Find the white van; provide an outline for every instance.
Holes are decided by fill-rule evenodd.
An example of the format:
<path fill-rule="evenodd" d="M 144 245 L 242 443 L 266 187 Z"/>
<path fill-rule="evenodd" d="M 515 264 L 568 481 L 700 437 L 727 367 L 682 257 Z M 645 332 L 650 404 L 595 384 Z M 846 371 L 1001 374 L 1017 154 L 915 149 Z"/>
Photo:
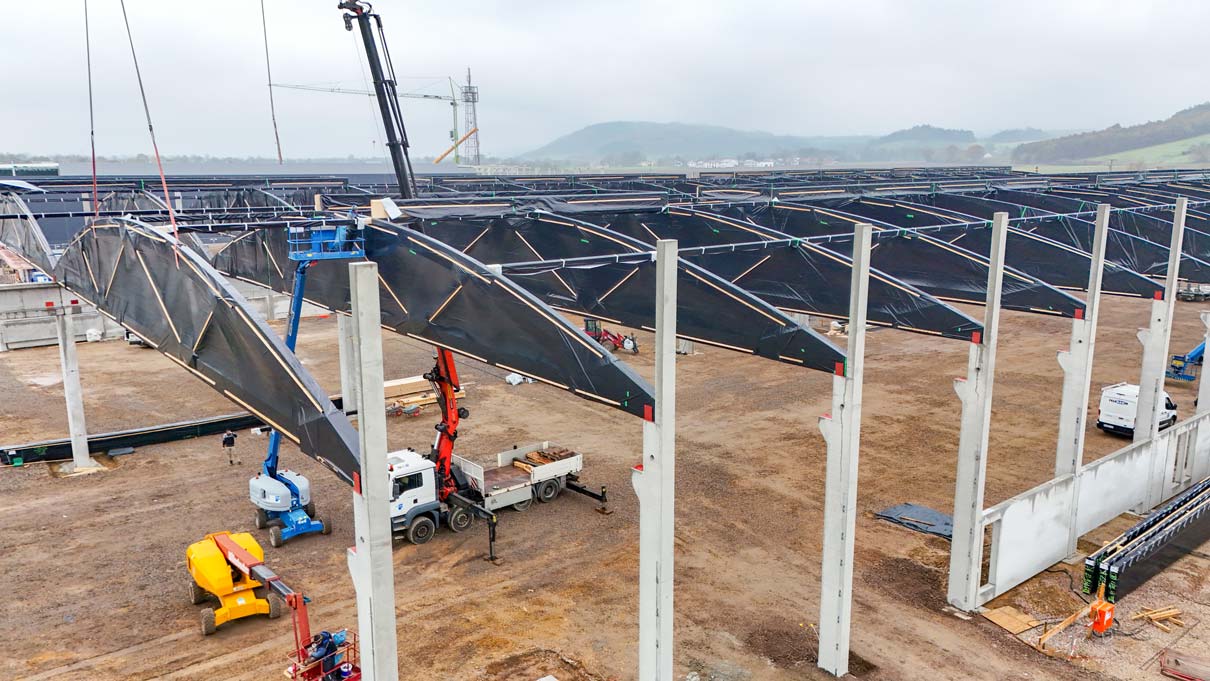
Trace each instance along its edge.
<path fill-rule="evenodd" d="M 1103 388 L 1098 411 L 1097 427 L 1107 432 L 1133 436 L 1135 423 L 1139 390 L 1139 386 L 1123 382 Z M 1169 427 L 1177 422 L 1176 405 L 1168 394 L 1164 392 L 1165 404 L 1160 416 L 1160 431 Z"/>

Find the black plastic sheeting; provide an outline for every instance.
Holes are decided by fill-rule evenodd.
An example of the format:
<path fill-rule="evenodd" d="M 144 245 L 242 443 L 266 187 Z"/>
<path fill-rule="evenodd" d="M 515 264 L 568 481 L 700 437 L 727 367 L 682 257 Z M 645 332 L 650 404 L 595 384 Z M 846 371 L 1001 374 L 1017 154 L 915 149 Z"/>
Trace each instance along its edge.
<path fill-rule="evenodd" d="M 723 250 L 684 251 L 681 257 L 720 275 L 772 305 L 787 311 L 813 314 L 847 320 L 850 294 L 852 261 L 849 257 L 806 242 L 779 242 L 746 244 Z M 970 341 L 973 332 L 982 332 L 982 324 L 953 307 L 914 287 L 894 279 L 875 269 L 870 270 L 867 320 L 873 324 Z"/>
<path fill-rule="evenodd" d="M 681 249 L 732 243 L 748 243 L 753 241 L 782 239 L 789 236 L 766 228 L 706 212 L 684 207 L 671 207 L 665 211 L 632 212 L 626 213 L 601 213 L 579 216 L 582 220 L 601 225 L 639 241 L 653 246 L 658 239 L 676 239 Z"/>
<path fill-rule="evenodd" d="M 591 256 L 613 249 L 617 252 L 648 250 L 661 238 L 677 238 L 682 260 L 688 260 L 721 277 L 720 286 L 732 289 L 731 297 L 753 298 L 787 311 L 815 314 L 842 319 L 847 318 L 852 265 L 848 254 L 841 255 L 807 244 L 791 244 L 785 235 L 747 223 L 692 209 L 672 208 L 665 211 L 584 214 L 578 219 L 546 214 L 529 221 L 509 219 L 506 226 L 523 234 L 496 234 L 501 224 L 497 221 L 488 232 L 463 225 L 449 225 L 454 244 L 466 243 L 472 255 L 487 251 L 495 261 L 503 262 L 528 250 L 545 260 Z M 871 274 L 868 303 L 869 319 L 872 323 L 945 337 L 966 339 L 982 325 L 951 306 L 876 269 Z M 566 298 L 566 281 L 545 281 L 544 288 Z M 699 338 L 712 339 L 717 323 L 697 333 L 710 333 Z M 540 276 L 536 271 L 527 277 L 527 281 Z M 555 270 L 544 271 L 553 280 Z M 556 306 L 566 303 L 549 299 Z"/>
<path fill-rule="evenodd" d="M 1134 271 L 1154 277 L 1166 276 L 1171 229 L 1171 225 L 1164 226 L 1159 220 L 1137 214 L 1118 211 L 1110 215 L 1110 238 L 1106 246 L 1107 259 Z M 1030 225 L 1031 231 L 1087 251 L 1091 250 L 1094 227 L 1092 215 L 1086 219 L 1063 217 L 1038 225 Z M 1095 204 L 1044 194 L 1006 190 L 997 190 L 994 194 L 995 199 L 1056 212 L 1076 212 L 1071 209 L 1095 210 Z M 1182 247 L 1179 278 L 1198 283 L 1210 283 L 1210 263 L 1191 256 L 1188 248 Z M 1147 238 L 1143 233 L 1152 234 L 1156 239 Z"/>
<path fill-rule="evenodd" d="M 157 350 L 231 400 L 261 418 L 349 484 L 359 469 L 357 434 L 348 421 L 273 331 L 250 311 L 250 305 L 200 255 L 177 245 L 170 235 L 159 234 L 144 224 L 97 225 L 81 232 L 62 255 L 53 272 L 59 284 L 148 341 Z"/>
<path fill-rule="evenodd" d="M 987 256 L 920 232 L 875 224 L 870 266 L 887 275 L 943 300 L 981 305 L 985 303 L 989 267 Z M 771 211 L 783 231 L 808 239 L 815 245 L 840 254 L 852 253 L 851 229 L 855 222 L 876 222 L 869 218 L 854 216 L 835 209 L 828 209 L 806 204 L 780 203 L 761 208 Z M 1001 305 L 1008 309 L 1073 317 L 1085 307 L 1078 298 L 1006 264 Z M 985 230 L 990 232 L 990 224 L 968 226 L 969 231 Z"/>
<path fill-rule="evenodd" d="M 654 270 L 649 244 L 567 216 L 542 212 L 525 217 L 425 220 L 420 227 L 428 234 L 487 264 L 526 264 L 525 268 L 506 266 L 503 273 L 557 310 L 649 330 L 655 325 Z M 780 311 L 740 287 L 680 260 L 678 289 L 677 336 L 791 363 L 832 370 L 835 350 L 822 336 L 802 327 Z M 619 268 L 606 263 L 610 257 L 641 254 L 627 259 L 627 265 Z M 590 265 L 568 259 L 605 257 Z"/>
<path fill-rule="evenodd" d="M 613 211 L 637 210 L 642 211 L 660 207 L 666 203 L 667 195 L 663 193 L 639 193 L 635 194 L 595 194 L 562 196 L 554 195 L 527 195 L 491 198 L 443 198 L 439 200 L 421 199 L 395 202 L 403 213 L 413 218 L 438 220 L 445 219 L 487 218 L 510 214 L 523 215 L 537 210 L 567 215 L 597 212 L 605 209 Z"/>
<path fill-rule="evenodd" d="M 1050 216 L 1011 223 L 1006 239 L 1005 262 L 1009 267 L 1060 288 L 1086 290 L 1092 258 L 1087 251 L 1047 238 L 1036 231 L 1064 218 Z M 953 213 L 948 209 L 897 199 L 855 201 L 844 206 L 846 211 L 898 225 L 912 224 L 934 238 L 986 257 L 990 256 L 990 231 L 986 229 L 986 221 L 973 216 Z M 1114 263 L 1107 262 L 1101 289 L 1108 293 L 1149 298 L 1164 288 L 1151 279 Z M 1117 235 L 1110 235 L 1110 239 L 1122 239 Z M 929 197 L 909 197 L 925 200 Z M 970 221 L 984 224 L 971 225 Z"/>
<path fill-rule="evenodd" d="M 527 291 L 446 244 L 403 226 L 377 221 L 366 232 L 366 258 L 378 262 L 383 325 L 403 335 L 448 348 L 470 357 L 538 380 L 639 416 L 654 402 L 650 386 L 632 370 Z M 288 255 L 285 229 L 251 231 L 235 240 L 216 255 L 215 266 L 224 273 L 282 292 L 291 292 L 295 269 Z M 309 269 L 305 296 L 308 301 L 341 313 L 349 310 L 348 261 L 319 261 Z"/>
<path fill-rule="evenodd" d="M 817 332 L 802 327 L 775 308 L 708 271 L 683 260 L 678 263 L 677 302 L 677 336 L 827 372 L 834 372 L 838 364 L 844 364 L 845 354 Z M 587 261 L 561 261 L 504 265 L 503 270 L 511 279 L 535 292 L 552 306 L 566 311 L 651 330 L 655 314 L 656 265 L 650 253 L 591 259 Z M 545 275 L 558 272 L 559 282 L 554 284 Z"/>
<path fill-rule="evenodd" d="M 912 197 L 942 209 L 958 211 L 976 217 L 990 220 L 995 212 L 1007 212 L 1010 216 L 1010 244 L 1014 241 L 1013 234 L 1025 234 L 1042 243 L 1052 243 L 1082 253 L 1084 261 L 1089 261 L 1095 224 L 1082 220 L 1071 222 L 1068 218 L 1050 215 L 1046 211 L 979 196 L 960 194 L 933 194 L 926 197 Z M 1167 248 L 1112 229 L 1107 232 L 1106 251 L 1106 267 L 1103 278 L 1103 290 L 1111 293 L 1151 298 L 1157 290 L 1163 292 L 1163 287 L 1135 267 L 1149 268 L 1159 276 L 1167 269 Z M 1048 256 L 1056 259 L 1059 255 L 1038 250 L 1024 249 L 1026 254 L 1020 263 L 1022 269 L 1053 283 L 1069 278 L 1072 288 L 1084 289 L 1087 285 L 1085 273 L 1091 265 L 1072 262 L 1070 267 L 1055 267 L 1045 274 Z"/>

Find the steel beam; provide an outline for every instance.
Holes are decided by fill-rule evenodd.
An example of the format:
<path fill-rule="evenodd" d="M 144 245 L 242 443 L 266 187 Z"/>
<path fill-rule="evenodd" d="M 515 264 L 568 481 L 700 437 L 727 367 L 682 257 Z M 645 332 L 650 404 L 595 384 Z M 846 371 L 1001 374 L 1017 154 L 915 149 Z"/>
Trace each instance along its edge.
<path fill-rule="evenodd" d="M 827 446 L 819 634 L 818 667 L 838 677 L 848 674 L 851 623 L 853 562 L 858 473 L 864 354 L 866 330 L 872 225 L 858 222 L 854 229 L 847 351 L 845 364 L 837 367 L 833 380 L 832 413 L 818 419 Z"/>
<path fill-rule="evenodd" d="M 382 407 L 384 398 L 378 267 L 373 261 L 349 264 L 353 337 L 351 362 L 361 401 L 358 405 L 360 474 L 355 477 L 353 498 L 356 546 L 348 550 L 348 562 L 357 598 L 362 675 L 366 681 L 398 681 L 398 668 L 391 523 L 389 508 L 389 477 L 386 461 L 386 417 Z"/>
<path fill-rule="evenodd" d="M 677 241 L 661 240 L 656 243 L 656 255 L 655 402 L 651 417 L 643 422 L 643 462 L 632 470 L 632 485 L 639 499 L 640 549 L 639 582 L 639 681 L 673 681 L 673 636 L 674 606 L 673 602 L 675 517 L 674 509 L 675 471 L 675 390 L 677 279 Z"/>
<path fill-rule="evenodd" d="M 1188 199 L 1182 197 L 1176 200 L 1164 294 L 1152 301 L 1149 327 L 1138 331 L 1137 337 L 1143 346 L 1143 353 L 1133 438 L 1134 443 L 1155 439 L 1158 434 L 1161 414 L 1164 406 L 1164 382 L 1170 358 L 1168 353 L 1178 282 L 1180 261 Z M 1156 493 L 1157 484 L 1148 484 L 1146 496 L 1140 505 L 1133 510 L 1139 513 L 1145 513 L 1163 500 Z M 1154 466 L 1149 471 L 1149 477 L 1154 478 Z"/>
<path fill-rule="evenodd" d="M 979 342 L 972 342 L 969 352 L 967 378 L 954 380 L 954 387 L 962 403 L 961 424 L 958 453 L 949 577 L 947 593 L 948 603 L 961 610 L 970 611 L 976 609 L 981 576 L 984 525 L 983 520 L 983 506 L 992 399 L 1008 218 L 1008 213 L 998 212 L 994 214 L 983 334 Z"/>

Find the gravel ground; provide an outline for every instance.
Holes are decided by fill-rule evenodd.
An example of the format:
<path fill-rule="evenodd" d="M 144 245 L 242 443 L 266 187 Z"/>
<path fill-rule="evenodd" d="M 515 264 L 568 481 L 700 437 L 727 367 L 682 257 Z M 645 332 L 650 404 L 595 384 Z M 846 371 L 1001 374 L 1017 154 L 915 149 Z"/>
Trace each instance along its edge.
<path fill-rule="evenodd" d="M 0 574 L 22 590 L 0 613 L 0 630 L 12 651 L 0 664 L 9 678 L 104 679 L 264 679 L 283 669 L 291 635 L 289 620 L 243 619 L 204 639 L 198 630 L 198 607 L 187 602 L 184 548 L 210 530 L 254 531 L 246 483 L 262 456 L 265 439 L 245 433 L 238 442 L 244 466 L 228 466 L 215 437 L 143 448 L 103 474 L 54 479 L 42 465 L 0 470 Z M 457 535 L 442 532 L 425 547 L 396 543 L 395 571 L 401 666 L 407 679 L 633 679 L 636 662 L 637 505 L 628 478 L 642 446 L 638 421 L 539 384 L 507 387 L 500 372 L 465 361 L 459 365 L 470 394 L 458 451 L 484 461 L 508 445 L 550 439 L 586 454 L 586 483 L 609 485 L 615 513 L 604 517 L 575 495 L 501 517 L 498 567 L 484 561 L 484 528 Z M 699 353 L 678 361 L 676 666 L 679 678 L 726 680 L 827 678 L 814 667 L 825 455 L 816 417 L 829 410 L 831 377 L 699 345 Z M 966 371 L 966 344 L 880 329 L 869 335 L 856 540 L 853 669 L 861 679 L 1152 679 L 1158 672 L 1145 662 L 1166 645 L 1207 650 L 1207 548 L 1202 545 L 1123 601 L 1122 609 L 1173 604 L 1191 613 L 1185 631 L 1077 642 L 1087 659 L 1075 663 L 1047 658 L 980 617 L 961 619 L 944 610 L 948 543 L 873 519 L 873 512 L 906 500 L 950 512 L 960 407 L 951 382 Z M 1060 376 L 1054 353 L 1066 346 L 1070 325 L 1061 319 L 1005 312 L 995 389 L 987 490 L 989 506 L 1044 481 L 1053 469 Z M 80 346 L 89 428 L 95 432 L 233 411 L 231 405 L 151 351 L 112 342 Z M 274 550 L 259 532 L 270 566 L 313 598 L 312 622 L 323 627 L 355 626 L 356 616 L 344 549 L 352 544 L 350 491 L 291 447 L 283 448 L 283 461 L 311 477 L 320 509 L 336 522 L 332 535 L 306 537 Z M 66 426 L 54 347 L 0 354 L 0 441 L 20 442 L 62 435 Z M 1147 320 L 1148 301 L 1110 298 L 1102 313 L 1093 386 L 1137 380 L 1139 349 L 1133 332 Z M 1068 614 L 1078 603 L 1062 574 L 1046 573 L 1004 597 L 1039 619 Z M 308 319 L 299 344 L 304 362 L 326 388 L 339 390 L 334 319 Z M 390 334 L 384 338 L 388 376 L 416 375 L 430 367 L 430 352 L 423 346 Z M 390 421 L 391 447 L 428 447 L 437 410 L 429 408 L 420 418 Z M 1194 305 L 1179 303 L 1173 351 L 1191 349 L 1201 332 Z M 1088 458 L 1111 453 L 1126 442 L 1091 430 Z M 1184 415 L 1191 413 L 1193 386 L 1169 386 Z M 623 358 L 650 379 L 653 359 L 645 353 Z M 1112 525 L 1085 539 L 1095 543 L 1121 529 Z"/>

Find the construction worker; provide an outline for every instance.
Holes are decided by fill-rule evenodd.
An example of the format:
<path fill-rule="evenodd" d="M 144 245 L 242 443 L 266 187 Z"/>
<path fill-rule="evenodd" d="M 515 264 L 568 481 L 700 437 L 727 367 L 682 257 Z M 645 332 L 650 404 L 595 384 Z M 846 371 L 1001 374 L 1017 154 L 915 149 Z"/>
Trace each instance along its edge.
<path fill-rule="evenodd" d="M 234 431 L 229 429 L 223 434 L 222 441 L 222 446 L 226 453 L 229 461 L 229 465 L 242 464 L 241 460 L 235 458 L 235 447 L 237 435 Z"/>

